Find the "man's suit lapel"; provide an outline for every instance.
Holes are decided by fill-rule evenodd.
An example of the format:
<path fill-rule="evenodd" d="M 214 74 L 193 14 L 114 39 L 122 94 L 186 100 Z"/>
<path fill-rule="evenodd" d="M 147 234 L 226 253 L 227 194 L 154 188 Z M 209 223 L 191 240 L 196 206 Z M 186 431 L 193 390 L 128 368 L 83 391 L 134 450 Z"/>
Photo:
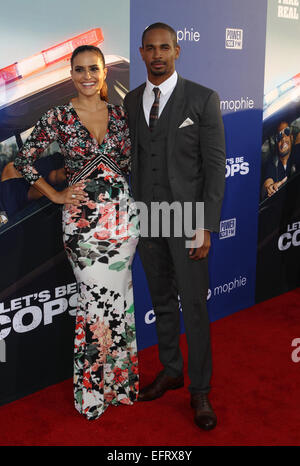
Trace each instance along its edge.
<path fill-rule="evenodd" d="M 185 101 L 184 96 L 184 79 L 178 75 L 178 80 L 174 92 L 171 113 L 168 129 L 167 144 L 167 152 L 168 158 L 172 156 L 175 140 L 176 132 L 179 126 L 182 122 L 184 113 L 184 105 Z"/>

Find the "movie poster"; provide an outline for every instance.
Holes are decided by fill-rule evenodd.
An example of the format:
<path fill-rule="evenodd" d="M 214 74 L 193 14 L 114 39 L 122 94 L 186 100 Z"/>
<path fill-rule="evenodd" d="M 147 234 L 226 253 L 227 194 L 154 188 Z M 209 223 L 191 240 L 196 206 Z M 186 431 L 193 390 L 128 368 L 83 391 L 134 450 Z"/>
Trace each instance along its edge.
<path fill-rule="evenodd" d="M 12 0 L 1 5 L 0 105 L 0 250 L 1 258 L 0 291 L 0 377 L 3 382 L 0 387 L 0 404 L 11 401 L 41 388 L 72 376 L 73 365 L 74 318 L 77 302 L 77 285 L 63 248 L 61 225 L 61 207 L 52 203 L 45 197 L 28 198 L 29 186 L 13 169 L 12 163 L 18 151 L 43 113 L 54 106 L 67 103 L 76 95 L 70 75 L 70 57 L 73 50 L 80 45 L 88 44 L 100 47 L 105 56 L 110 103 L 121 104 L 129 88 L 129 0 L 85 0 L 50 1 L 46 0 Z M 52 173 L 64 169 L 59 145 L 53 143 L 46 149 L 38 163 L 40 173 L 47 179 Z M 64 185 L 54 185 L 58 190 Z"/>
<path fill-rule="evenodd" d="M 299 44 L 300 36 L 299 1 L 268 0 L 265 69 L 263 122 L 263 130 L 261 154 L 261 173 L 257 262 L 256 293 L 256 301 L 258 302 L 286 292 L 300 285 L 300 98 L 300 53 Z"/>

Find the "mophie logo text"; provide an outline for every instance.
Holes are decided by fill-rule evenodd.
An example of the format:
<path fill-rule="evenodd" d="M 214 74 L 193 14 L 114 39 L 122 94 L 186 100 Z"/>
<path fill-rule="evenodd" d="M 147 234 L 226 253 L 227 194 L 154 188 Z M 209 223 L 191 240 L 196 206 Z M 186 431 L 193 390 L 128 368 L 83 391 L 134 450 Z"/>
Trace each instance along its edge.
<path fill-rule="evenodd" d="M 180 30 L 177 30 L 177 40 L 178 42 L 182 41 L 195 42 L 199 42 L 200 40 L 200 32 L 193 29 L 193 27 L 192 27 L 189 29 L 188 30 L 185 26 L 184 29 Z"/>

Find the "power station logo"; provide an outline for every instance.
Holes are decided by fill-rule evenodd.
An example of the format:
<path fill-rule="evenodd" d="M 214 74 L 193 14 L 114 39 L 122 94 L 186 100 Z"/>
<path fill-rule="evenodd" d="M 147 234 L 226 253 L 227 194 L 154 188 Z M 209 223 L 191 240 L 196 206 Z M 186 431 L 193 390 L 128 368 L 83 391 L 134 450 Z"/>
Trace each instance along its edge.
<path fill-rule="evenodd" d="M 220 222 L 220 226 L 219 239 L 224 239 L 228 238 L 233 237 L 236 235 L 236 218 L 234 218 L 230 219 L 224 220 Z"/>
<path fill-rule="evenodd" d="M 228 49 L 232 49 L 241 50 L 243 47 L 243 29 L 240 29 L 226 28 L 225 43 L 225 48 Z"/>

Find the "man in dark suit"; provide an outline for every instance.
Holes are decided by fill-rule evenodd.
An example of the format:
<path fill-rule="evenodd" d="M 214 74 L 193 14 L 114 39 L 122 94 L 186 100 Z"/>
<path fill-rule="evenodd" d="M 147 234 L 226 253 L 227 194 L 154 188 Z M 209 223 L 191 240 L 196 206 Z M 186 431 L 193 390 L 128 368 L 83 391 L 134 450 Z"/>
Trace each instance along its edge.
<path fill-rule="evenodd" d="M 203 242 L 187 249 L 185 236 L 177 237 L 172 230 L 168 238 L 163 235 L 161 225 L 158 236 L 141 237 L 139 244 L 139 252 L 147 278 L 155 314 L 158 339 L 159 355 L 163 368 L 154 381 L 140 391 L 139 401 L 150 401 L 162 396 L 167 390 L 180 388 L 184 385 L 182 356 L 179 348 L 180 320 L 178 294 L 181 303 L 188 348 L 188 372 L 190 380 L 191 405 L 195 412 L 194 420 L 201 429 L 208 430 L 215 427 L 217 419 L 208 398 L 212 367 L 210 341 L 209 320 L 206 305 L 208 286 L 208 254 L 210 247 L 210 232 L 218 231 L 225 180 L 225 147 L 223 126 L 218 95 L 212 90 L 180 77 L 175 70 L 175 62 L 180 53 L 175 30 L 163 23 L 155 23 L 144 30 L 140 52 L 147 69 L 148 78 L 146 83 L 127 94 L 124 103 L 128 114 L 132 145 L 132 187 L 134 200 L 145 203 L 151 209 L 155 202 L 181 203 L 191 202 L 194 208 L 197 202 L 204 202 L 204 225 L 196 231 L 202 231 Z"/>

